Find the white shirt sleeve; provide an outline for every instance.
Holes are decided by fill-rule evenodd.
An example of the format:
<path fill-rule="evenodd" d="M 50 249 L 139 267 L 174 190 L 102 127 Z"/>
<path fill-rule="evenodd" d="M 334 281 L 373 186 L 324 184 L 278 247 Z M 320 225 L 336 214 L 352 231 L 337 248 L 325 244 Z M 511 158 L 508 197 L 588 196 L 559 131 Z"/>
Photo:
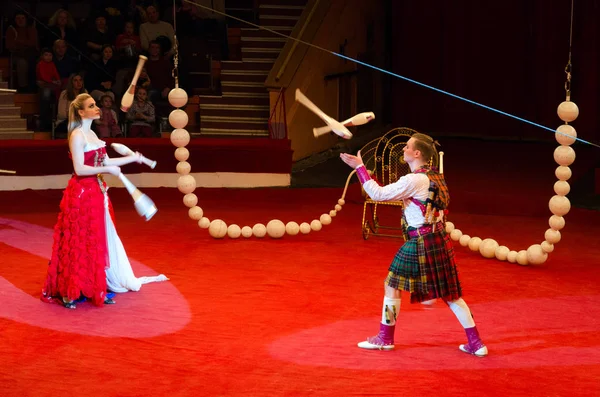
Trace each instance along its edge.
<path fill-rule="evenodd" d="M 429 186 L 429 179 L 424 173 L 414 174 L 411 173 L 401 177 L 399 180 L 391 184 L 381 187 L 373 180 L 369 180 L 362 185 L 364 189 L 371 199 L 377 201 L 394 201 L 407 199 L 413 197 L 420 200 L 426 199 L 427 197 Z"/>

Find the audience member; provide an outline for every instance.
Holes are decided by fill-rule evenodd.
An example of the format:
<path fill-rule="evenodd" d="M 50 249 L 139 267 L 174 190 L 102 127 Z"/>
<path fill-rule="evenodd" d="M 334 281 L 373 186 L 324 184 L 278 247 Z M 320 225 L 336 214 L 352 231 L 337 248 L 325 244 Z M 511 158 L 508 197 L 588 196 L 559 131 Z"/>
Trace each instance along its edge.
<path fill-rule="evenodd" d="M 84 86 L 84 80 L 81 74 L 76 73 L 70 76 L 65 90 L 62 91 L 59 97 L 57 109 L 55 132 L 56 137 L 66 138 L 68 129 L 68 117 L 69 107 L 72 101 L 80 94 L 87 93 L 87 91 Z"/>
<path fill-rule="evenodd" d="M 114 44 L 114 37 L 107 26 L 105 16 L 101 14 L 95 17 L 95 25 L 88 34 L 86 40 L 86 45 L 88 52 L 88 54 L 93 61 L 97 61 L 101 60 L 104 46 L 108 45 L 111 46 Z"/>
<path fill-rule="evenodd" d="M 117 113 L 115 112 L 113 104 L 114 104 L 113 99 L 110 95 L 104 95 L 100 98 L 101 110 L 101 115 L 99 119 L 94 120 L 94 129 L 100 138 L 113 138 L 122 136 L 122 132 L 119 126 Z"/>
<path fill-rule="evenodd" d="M 142 87 L 137 87 L 136 90 L 135 99 L 127 114 L 127 120 L 132 123 L 129 130 L 129 137 L 152 137 L 155 120 L 155 109 L 152 103 L 148 99 L 147 90 Z"/>
<path fill-rule="evenodd" d="M 60 93 L 60 89 L 61 85 L 60 76 L 53 61 L 53 52 L 48 48 L 44 48 L 41 52 L 41 56 L 36 68 L 36 77 L 38 86 L 40 89 L 40 115 L 39 119 L 40 123 L 40 129 L 43 131 L 47 131 L 51 129 L 52 115 L 52 111 L 53 105 L 58 98 Z"/>
<path fill-rule="evenodd" d="M 174 53 L 173 47 L 174 39 L 174 33 L 173 26 L 166 22 L 159 20 L 159 14 L 157 8 L 154 6 L 149 6 L 146 10 L 148 18 L 148 22 L 144 23 L 140 26 L 140 35 L 142 47 L 146 52 L 149 48 L 149 45 L 151 41 L 155 40 L 161 43 L 162 50 L 165 54 L 166 57 L 171 57 Z"/>
<path fill-rule="evenodd" d="M 54 42 L 53 48 L 54 52 L 53 61 L 56 67 L 58 72 L 61 79 L 61 88 L 65 88 L 67 84 L 68 80 L 71 75 L 80 71 L 79 64 L 78 60 L 68 54 L 67 49 L 67 44 L 65 40 L 59 39 Z"/>
<path fill-rule="evenodd" d="M 60 39 L 65 41 L 67 45 L 67 51 L 72 57 L 78 53 L 75 49 L 79 47 L 81 41 L 78 38 L 75 21 L 69 12 L 63 9 L 58 9 L 49 20 L 48 25 L 49 30 L 44 29 L 44 33 L 42 37 L 42 47 L 52 47 L 56 40 Z"/>
<path fill-rule="evenodd" d="M 109 45 L 104 45 L 102 49 L 102 59 L 91 66 L 87 79 L 88 87 L 93 98 L 98 102 L 103 95 L 106 94 L 110 95 L 115 99 L 112 89 L 115 82 L 117 70 L 117 66 L 116 62 L 113 58 L 113 48 Z"/>
<path fill-rule="evenodd" d="M 6 46 L 12 56 L 12 61 L 16 69 L 17 81 L 17 89 L 22 92 L 27 91 L 33 88 L 32 80 L 34 68 L 39 49 L 38 46 L 38 33 L 34 26 L 29 25 L 26 15 L 22 12 L 17 12 L 14 16 L 13 24 L 9 26 L 6 32 Z"/>

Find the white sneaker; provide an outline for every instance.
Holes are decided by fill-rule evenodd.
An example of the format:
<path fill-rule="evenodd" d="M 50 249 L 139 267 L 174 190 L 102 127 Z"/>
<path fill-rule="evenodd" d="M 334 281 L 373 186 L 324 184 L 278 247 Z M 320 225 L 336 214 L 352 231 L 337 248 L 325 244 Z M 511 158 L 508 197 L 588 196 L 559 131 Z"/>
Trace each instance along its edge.
<path fill-rule="evenodd" d="M 472 349 L 467 345 L 461 344 L 459 347 L 460 350 L 466 353 L 475 355 L 477 357 L 484 357 L 488 355 L 488 350 L 486 346 L 485 345 L 477 350 L 476 351 L 472 351 Z"/>
<path fill-rule="evenodd" d="M 358 343 L 357 346 L 360 348 L 371 350 L 383 350 L 381 351 L 393 350 L 396 346 L 392 344 L 385 345 L 373 344 L 367 340 Z"/>

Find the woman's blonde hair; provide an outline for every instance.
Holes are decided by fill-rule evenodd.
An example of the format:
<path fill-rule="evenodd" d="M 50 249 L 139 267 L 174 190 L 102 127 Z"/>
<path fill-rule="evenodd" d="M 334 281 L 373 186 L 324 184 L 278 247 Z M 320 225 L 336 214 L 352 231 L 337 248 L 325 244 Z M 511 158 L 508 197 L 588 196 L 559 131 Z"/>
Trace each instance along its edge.
<path fill-rule="evenodd" d="M 50 18 L 48 23 L 49 24 L 47 25 L 52 27 L 56 25 L 58 17 L 61 13 L 66 13 L 67 17 L 67 26 L 73 29 L 77 28 L 76 27 L 76 24 L 70 12 L 64 9 L 58 9 Z"/>
<path fill-rule="evenodd" d="M 84 103 L 89 99 L 93 97 L 87 93 L 83 93 L 78 95 L 70 104 L 69 108 L 68 123 L 68 134 L 69 138 L 74 129 L 81 127 L 83 123 L 81 115 L 79 114 L 79 110 L 84 110 Z"/>

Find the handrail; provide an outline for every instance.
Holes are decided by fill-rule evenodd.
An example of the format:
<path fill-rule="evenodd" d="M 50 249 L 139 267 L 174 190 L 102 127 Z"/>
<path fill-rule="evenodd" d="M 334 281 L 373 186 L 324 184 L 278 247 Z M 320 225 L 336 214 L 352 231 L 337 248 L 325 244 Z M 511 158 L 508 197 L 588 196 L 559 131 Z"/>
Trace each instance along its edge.
<path fill-rule="evenodd" d="M 287 125 L 286 109 L 285 102 L 285 87 L 281 87 L 278 96 L 268 121 L 268 125 L 269 133 L 271 139 L 287 139 L 288 136 Z M 279 134 L 275 130 L 273 126 L 273 120 L 276 114 L 278 107 L 279 104 L 279 112 L 283 117 L 283 137 Z M 279 103 L 281 99 L 281 104 Z M 278 123 L 280 125 L 282 124 Z"/>
<path fill-rule="evenodd" d="M 291 48 L 288 52 L 286 56 L 276 75 L 275 80 L 279 81 L 281 77 L 284 73 L 287 66 L 292 57 L 299 42 L 296 40 L 294 40 Z M 319 4 L 320 0 L 315 0 L 315 1 L 308 15 L 305 20 L 303 25 L 298 34 L 295 38 L 301 39 L 301 38 L 313 15 Z"/>

